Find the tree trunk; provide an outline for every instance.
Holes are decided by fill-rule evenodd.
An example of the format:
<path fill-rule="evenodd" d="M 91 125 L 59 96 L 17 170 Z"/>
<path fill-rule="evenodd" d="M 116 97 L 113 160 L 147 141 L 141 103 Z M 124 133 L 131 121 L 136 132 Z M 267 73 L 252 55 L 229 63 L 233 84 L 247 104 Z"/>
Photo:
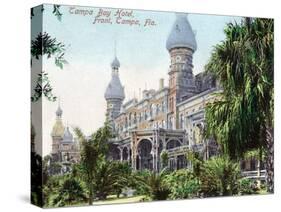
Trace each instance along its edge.
<path fill-rule="evenodd" d="M 267 127 L 266 130 L 266 147 L 267 151 L 266 158 L 266 165 L 265 163 L 266 169 L 266 175 L 267 191 L 270 193 L 274 193 L 274 137 L 273 128 Z"/>
<path fill-rule="evenodd" d="M 262 155 L 262 148 L 260 147 L 258 151 L 259 151 L 258 153 L 257 168 L 257 178 L 258 176 L 257 185 L 259 189 L 261 186 L 261 171 Z"/>
<path fill-rule="evenodd" d="M 93 187 L 91 184 L 89 187 L 89 201 L 88 199 L 89 203 L 88 201 L 89 205 L 91 205 L 93 204 Z"/>

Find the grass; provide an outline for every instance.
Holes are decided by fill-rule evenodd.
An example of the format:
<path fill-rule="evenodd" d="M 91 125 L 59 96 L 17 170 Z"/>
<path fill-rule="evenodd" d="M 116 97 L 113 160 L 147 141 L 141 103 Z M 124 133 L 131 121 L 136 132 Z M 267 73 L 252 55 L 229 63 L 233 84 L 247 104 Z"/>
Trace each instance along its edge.
<path fill-rule="evenodd" d="M 140 196 L 126 197 L 117 198 L 116 196 L 109 196 L 106 200 L 100 201 L 94 201 L 93 204 L 94 205 L 112 204 L 131 203 L 140 202 L 141 202 L 145 196 L 141 195 Z"/>

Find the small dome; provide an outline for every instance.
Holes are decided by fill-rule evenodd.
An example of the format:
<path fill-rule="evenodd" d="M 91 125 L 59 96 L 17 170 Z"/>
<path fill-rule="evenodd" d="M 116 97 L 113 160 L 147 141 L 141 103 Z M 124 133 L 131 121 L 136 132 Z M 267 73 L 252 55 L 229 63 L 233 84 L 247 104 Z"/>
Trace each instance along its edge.
<path fill-rule="evenodd" d="M 57 118 L 58 117 L 61 117 L 63 112 L 60 106 L 58 106 L 56 113 Z"/>
<path fill-rule="evenodd" d="M 66 127 L 66 128 L 64 132 L 63 138 L 63 142 L 73 142 L 73 136 L 71 132 L 69 131 L 69 127 Z"/>
<path fill-rule="evenodd" d="M 111 67 L 114 69 L 118 69 L 120 67 L 120 63 L 117 57 L 115 57 L 111 64 Z"/>
<path fill-rule="evenodd" d="M 196 52 L 197 47 L 197 44 L 195 39 L 195 35 L 189 22 L 187 18 L 187 14 L 182 13 L 178 13 L 177 15 L 176 13 L 176 19 L 173 25 L 170 33 L 166 42 L 166 47 L 168 51 L 169 51 L 174 48 L 183 47 L 189 48 Z"/>

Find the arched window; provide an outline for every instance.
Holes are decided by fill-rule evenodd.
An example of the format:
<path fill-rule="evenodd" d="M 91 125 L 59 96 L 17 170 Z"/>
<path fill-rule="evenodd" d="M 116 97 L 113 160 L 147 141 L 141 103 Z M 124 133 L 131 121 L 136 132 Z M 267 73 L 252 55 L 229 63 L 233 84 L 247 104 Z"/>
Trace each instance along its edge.
<path fill-rule="evenodd" d="M 167 149 L 171 149 L 181 146 L 180 142 L 176 140 L 171 140 L 167 143 L 166 147 Z"/>

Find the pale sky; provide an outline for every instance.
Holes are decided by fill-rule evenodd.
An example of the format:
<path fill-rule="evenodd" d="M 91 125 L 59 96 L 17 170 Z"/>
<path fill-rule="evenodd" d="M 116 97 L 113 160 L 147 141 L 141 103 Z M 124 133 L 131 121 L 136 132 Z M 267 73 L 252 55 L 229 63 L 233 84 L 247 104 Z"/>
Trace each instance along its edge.
<path fill-rule="evenodd" d="M 117 9 L 103 9 L 111 12 L 112 24 L 92 24 L 100 8 L 80 7 L 76 6 L 77 9 L 84 9 L 93 10 L 93 15 L 75 15 L 69 13 L 69 6 L 62 6 L 61 11 L 63 15 L 61 22 L 52 14 L 53 6 L 45 6 L 43 21 L 43 31 L 48 33 L 51 37 L 55 37 L 58 41 L 63 42 L 67 47 L 65 57 L 69 64 L 62 70 L 55 66 L 53 58 L 49 59 L 44 58 L 43 69 L 49 73 L 49 78 L 53 87 L 53 94 L 61 98 L 61 107 L 63 111 L 63 122 L 71 127 L 78 126 L 87 134 L 94 132 L 97 128 L 101 127 L 105 119 L 106 102 L 104 98 L 104 92 L 111 77 L 111 69 L 110 65 L 114 56 L 114 44 L 116 39 L 117 56 L 121 64 L 119 71 L 120 80 L 125 87 L 126 102 L 129 98 L 139 97 L 139 89 L 143 90 L 145 87 L 157 89 L 160 78 L 164 78 L 167 86 L 168 79 L 169 55 L 166 49 L 166 40 L 175 19 L 175 13 L 134 10 L 133 16 L 128 19 L 135 19 L 140 21 L 140 26 L 133 26 L 116 24 L 113 16 Z M 193 29 L 196 33 L 196 39 L 198 48 L 193 57 L 194 69 L 194 74 L 198 73 L 204 70 L 204 66 L 208 61 L 213 46 L 225 38 L 223 30 L 227 22 L 240 21 L 240 17 L 221 16 L 194 14 L 188 14 L 188 19 Z M 50 135 L 55 119 L 55 114 L 58 104 L 57 102 L 50 102 L 43 98 L 43 155 L 50 154 L 52 140 Z M 143 25 L 146 19 L 152 19 L 157 25 L 144 27 Z"/>

